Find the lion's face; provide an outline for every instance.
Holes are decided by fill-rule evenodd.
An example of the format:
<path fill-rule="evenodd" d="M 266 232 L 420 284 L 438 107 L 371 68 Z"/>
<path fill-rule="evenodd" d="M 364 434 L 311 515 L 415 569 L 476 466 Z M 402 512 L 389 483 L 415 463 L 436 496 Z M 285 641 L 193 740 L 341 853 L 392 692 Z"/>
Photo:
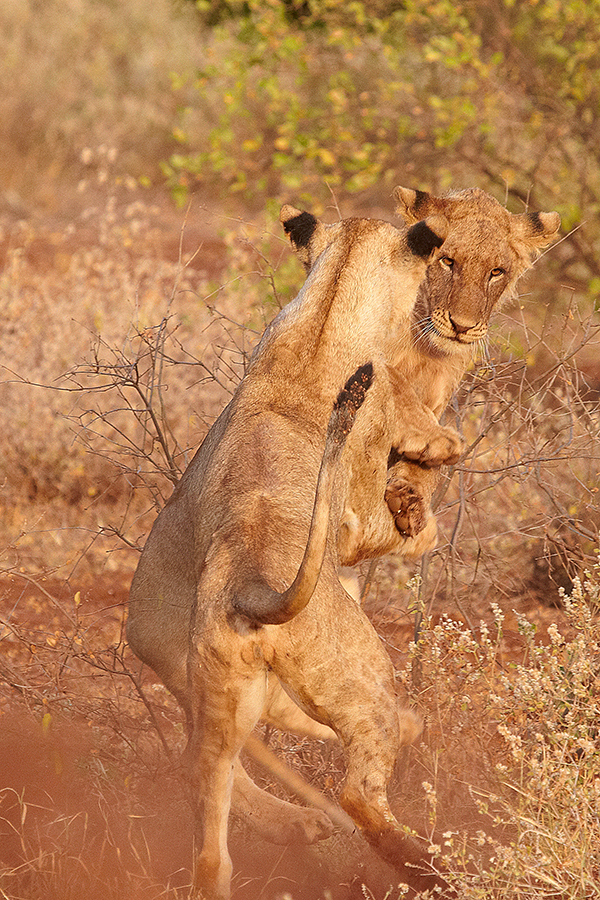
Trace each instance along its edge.
<path fill-rule="evenodd" d="M 512 215 L 488 194 L 478 190 L 463 191 L 446 198 L 439 198 L 397 187 L 396 196 L 399 201 L 399 211 L 409 223 L 433 215 L 443 215 L 448 225 L 445 240 L 433 253 L 419 291 L 413 317 L 413 327 L 416 343 L 424 350 L 445 355 L 469 352 L 472 346 L 485 339 L 491 314 L 511 292 L 518 278 L 531 263 L 536 251 L 550 243 L 558 229 L 560 220 L 556 213 Z"/>
<path fill-rule="evenodd" d="M 491 315 L 517 278 L 517 263 L 507 241 L 499 238 L 489 223 L 482 221 L 478 226 L 478 241 L 474 241 L 472 223 L 452 229 L 444 244 L 437 250 L 427 270 L 425 279 L 419 292 L 414 314 L 414 327 L 418 336 L 440 352 L 453 353 L 480 341 L 486 336 Z"/>

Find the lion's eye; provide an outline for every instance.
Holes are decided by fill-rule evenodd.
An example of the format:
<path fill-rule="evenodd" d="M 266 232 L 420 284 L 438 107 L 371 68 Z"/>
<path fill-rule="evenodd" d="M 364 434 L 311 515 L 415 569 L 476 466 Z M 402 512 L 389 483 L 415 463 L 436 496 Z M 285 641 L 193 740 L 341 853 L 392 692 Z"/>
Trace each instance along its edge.
<path fill-rule="evenodd" d="M 504 269 L 500 267 L 495 267 L 497 268 L 492 269 L 490 275 L 491 278 L 496 278 L 501 276 L 505 274 L 505 270 Z"/>
<path fill-rule="evenodd" d="M 440 262 L 444 267 L 448 269 L 452 269 L 454 265 L 454 259 L 451 258 L 446 256 L 442 256 L 444 257 L 440 257 Z"/>

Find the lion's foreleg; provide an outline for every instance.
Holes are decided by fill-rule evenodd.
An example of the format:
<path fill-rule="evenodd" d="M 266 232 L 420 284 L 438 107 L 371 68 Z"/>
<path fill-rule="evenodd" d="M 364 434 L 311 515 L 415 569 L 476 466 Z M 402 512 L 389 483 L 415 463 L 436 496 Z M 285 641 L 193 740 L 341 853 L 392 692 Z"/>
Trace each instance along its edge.
<path fill-rule="evenodd" d="M 405 557 L 417 557 L 435 548 L 437 536 L 437 527 L 435 518 L 431 510 L 431 499 L 440 479 L 439 469 L 429 469 L 419 465 L 401 460 L 388 469 L 388 478 L 385 493 L 385 500 L 398 532 L 405 540 L 401 551 Z"/>

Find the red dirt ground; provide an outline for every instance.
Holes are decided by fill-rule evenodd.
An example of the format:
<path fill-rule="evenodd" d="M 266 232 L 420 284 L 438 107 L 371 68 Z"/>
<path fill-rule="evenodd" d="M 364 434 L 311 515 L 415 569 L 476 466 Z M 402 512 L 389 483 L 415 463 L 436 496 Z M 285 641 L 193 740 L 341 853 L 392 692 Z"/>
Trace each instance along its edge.
<path fill-rule="evenodd" d="M 64 636 L 70 634 L 76 589 L 81 598 L 77 608 L 86 647 L 104 648 L 120 640 L 129 576 L 113 574 L 67 586 L 51 579 L 36 585 L 17 575 L 0 579 L 0 619 L 14 629 L 3 628 L 0 672 L 6 682 L 0 690 L 0 869 L 18 871 L 29 865 L 47 873 L 46 898 L 64 896 L 53 892 L 52 884 L 71 884 L 69 898 L 157 898 L 165 887 L 182 888 L 189 884 L 192 853 L 192 819 L 182 783 L 154 741 L 142 765 L 139 755 L 119 760 L 119 740 L 130 741 L 140 755 L 148 736 L 126 709 L 116 724 L 113 709 L 104 706 L 115 682 L 106 674 L 97 675 L 78 664 L 68 677 L 53 667 L 52 654 L 64 653 Z M 233 826 L 230 840 L 234 869 L 234 897 L 239 900 L 276 900 L 288 893 L 296 900 L 363 900 L 362 882 L 380 897 L 398 880 L 393 871 L 379 861 L 360 838 L 334 837 L 314 847 L 270 845 L 240 826 Z M 170 744 L 182 746 L 183 738 L 172 726 L 177 714 L 168 721 L 161 719 Z M 140 703 L 138 713 L 147 730 L 147 715 Z M 0 882 L 10 892 L 11 878 Z M 147 686 L 155 680 L 148 672 Z"/>

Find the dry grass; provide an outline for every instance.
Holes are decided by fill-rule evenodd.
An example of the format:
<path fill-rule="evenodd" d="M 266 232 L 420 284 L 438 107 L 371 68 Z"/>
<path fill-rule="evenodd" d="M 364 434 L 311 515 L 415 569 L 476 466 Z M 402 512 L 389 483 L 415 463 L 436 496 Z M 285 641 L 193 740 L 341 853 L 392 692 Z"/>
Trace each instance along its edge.
<path fill-rule="evenodd" d="M 444 834 L 439 851 L 454 874 L 463 898 L 584 898 L 596 896 L 600 890 L 599 776 L 598 727 L 600 630 L 597 625 L 600 569 L 598 565 L 581 580 L 576 577 L 572 593 L 561 592 L 565 614 L 559 628 L 553 619 L 541 635 L 523 615 L 517 618 L 523 648 L 519 661 L 507 654 L 503 633 L 505 617 L 497 606 L 493 626 L 481 622 L 476 634 L 446 617 L 435 627 L 428 623 L 402 675 L 408 690 L 427 717 L 429 739 L 417 751 L 418 765 L 431 774 L 425 786 L 432 827 L 443 825 Z M 455 778 L 463 812 L 471 812 L 467 827 L 437 821 L 439 794 L 443 799 Z"/>

